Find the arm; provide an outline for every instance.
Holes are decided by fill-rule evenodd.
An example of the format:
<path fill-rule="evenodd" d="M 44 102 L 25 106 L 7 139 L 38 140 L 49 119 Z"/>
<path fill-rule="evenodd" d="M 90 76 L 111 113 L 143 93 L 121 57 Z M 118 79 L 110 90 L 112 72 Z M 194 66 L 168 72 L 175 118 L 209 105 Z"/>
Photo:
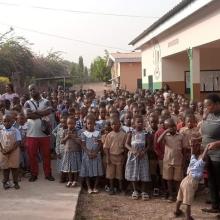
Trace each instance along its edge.
<path fill-rule="evenodd" d="M 220 140 L 218 141 L 217 141 L 210 143 L 207 145 L 210 151 L 211 150 L 216 150 L 220 149 Z"/>
<path fill-rule="evenodd" d="M 130 132 L 127 136 L 125 143 L 125 148 L 129 150 L 130 151 L 132 151 L 131 142 L 131 138 L 132 136 Z"/>
<path fill-rule="evenodd" d="M 157 140 L 157 143 L 159 143 L 163 140 L 164 140 L 165 135 L 170 131 L 170 129 L 166 129 L 159 137 Z"/>

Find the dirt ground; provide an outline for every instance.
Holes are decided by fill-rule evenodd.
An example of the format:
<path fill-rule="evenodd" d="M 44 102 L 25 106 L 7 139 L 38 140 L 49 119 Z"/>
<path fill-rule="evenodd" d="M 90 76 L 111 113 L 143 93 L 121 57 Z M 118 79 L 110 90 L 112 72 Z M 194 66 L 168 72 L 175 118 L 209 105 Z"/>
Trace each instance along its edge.
<path fill-rule="evenodd" d="M 86 191 L 82 191 L 78 203 L 76 216 L 76 220 L 134 220 L 167 220 L 176 219 L 183 220 L 185 217 L 174 218 L 173 214 L 175 203 L 169 203 L 161 198 L 153 198 L 148 201 L 143 201 L 140 199 L 136 201 L 131 199 L 130 195 L 118 195 L 110 196 L 105 192 L 101 192 L 98 194 L 94 194 L 88 195 Z M 192 214 L 195 220 L 211 220 L 218 219 L 215 214 L 208 214 L 202 213 L 201 208 L 208 207 L 205 203 L 206 198 L 208 197 L 207 193 L 201 192 L 197 197 L 193 205 L 192 210 Z M 181 208 L 184 210 L 185 206 Z"/>

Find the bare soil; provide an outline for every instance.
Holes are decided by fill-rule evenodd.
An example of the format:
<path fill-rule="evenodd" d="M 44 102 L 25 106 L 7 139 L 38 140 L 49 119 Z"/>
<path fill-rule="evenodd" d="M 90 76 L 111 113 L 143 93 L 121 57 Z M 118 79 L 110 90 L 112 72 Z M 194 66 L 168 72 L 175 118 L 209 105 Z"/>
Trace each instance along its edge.
<path fill-rule="evenodd" d="M 152 198 L 148 201 L 143 201 L 140 199 L 136 201 L 131 199 L 131 196 L 127 195 L 118 195 L 110 196 L 105 192 L 101 192 L 98 194 L 94 194 L 88 195 L 86 191 L 82 191 L 78 203 L 76 216 L 76 220 L 134 220 L 167 220 L 176 219 L 183 220 L 185 217 L 174 218 L 173 212 L 175 208 L 175 203 L 169 203 L 165 200 L 161 198 Z M 207 193 L 202 192 L 198 194 L 196 199 L 192 207 L 192 216 L 197 220 L 211 220 L 218 219 L 216 214 L 210 214 L 202 213 L 201 208 L 207 207 L 210 205 L 205 204 L 205 201 L 208 197 Z M 184 211 L 186 207 L 182 206 L 182 210 Z"/>

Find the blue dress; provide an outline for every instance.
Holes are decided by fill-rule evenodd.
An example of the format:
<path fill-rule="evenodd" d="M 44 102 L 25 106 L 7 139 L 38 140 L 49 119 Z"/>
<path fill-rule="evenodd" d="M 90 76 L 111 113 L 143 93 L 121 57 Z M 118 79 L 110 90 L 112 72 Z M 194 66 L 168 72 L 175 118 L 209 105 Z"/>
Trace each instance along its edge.
<path fill-rule="evenodd" d="M 86 152 L 83 152 L 81 169 L 80 172 L 80 176 L 83 177 L 90 177 L 103 176 L 103 170 L 101 157 L 101 153 L 99 152 L 96 158 L 92 159 L 91 160 Z M 86 130 L 81 135 L 82 142 L 85 142 L 86 146 L 87 149 L 92 150 L 96 150 L 98 146 L 98 142 L 97 141 L 101 140 L 101 136 L 99 131 L 96 131 L 90 132 Z"/>
<path fill-rule="evenodd" d="M 140 158 L 136 156 L 129 151 L 128 154 L 125 171 L 125 179 L 129 181 L 141 181 L 146 182 L 150 181 L 149 170 L 149 165 L 147 153 L 146 152 L 143 158 Z M 131 141 L 131 145 L 132 149 L 141 150 L 142 150 L 145 148 L 146 140 L 146 134 L 144 131 L 138 132 L 135 130 L 133 130 L 132 135 Z"/>

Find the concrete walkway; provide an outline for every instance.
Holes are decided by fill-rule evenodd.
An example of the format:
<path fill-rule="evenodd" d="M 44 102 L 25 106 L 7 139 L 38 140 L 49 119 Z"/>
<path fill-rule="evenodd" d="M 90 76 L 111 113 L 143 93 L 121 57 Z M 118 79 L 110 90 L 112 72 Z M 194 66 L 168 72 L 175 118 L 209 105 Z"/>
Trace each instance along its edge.
<path fill-rule="evenodd" d="M 66 188 L 64 184 L 60 184 L 58 176 L 54 174 L 56 181 L 54 182 L 50 182 L 46 180 L 41 175 L 36 182 L 32 183 L 28 182 L 26 178 L 22 178 L 22 182 L 20 182 L 21 190 L 10 189 L 6 191 L 2 188 L 0 188 L 0 220 L 73 220 L 75 215 L 75 211 L 78 199 L 80 188 Z M 52 162 L 55 164 L 55 161 Z"/>

